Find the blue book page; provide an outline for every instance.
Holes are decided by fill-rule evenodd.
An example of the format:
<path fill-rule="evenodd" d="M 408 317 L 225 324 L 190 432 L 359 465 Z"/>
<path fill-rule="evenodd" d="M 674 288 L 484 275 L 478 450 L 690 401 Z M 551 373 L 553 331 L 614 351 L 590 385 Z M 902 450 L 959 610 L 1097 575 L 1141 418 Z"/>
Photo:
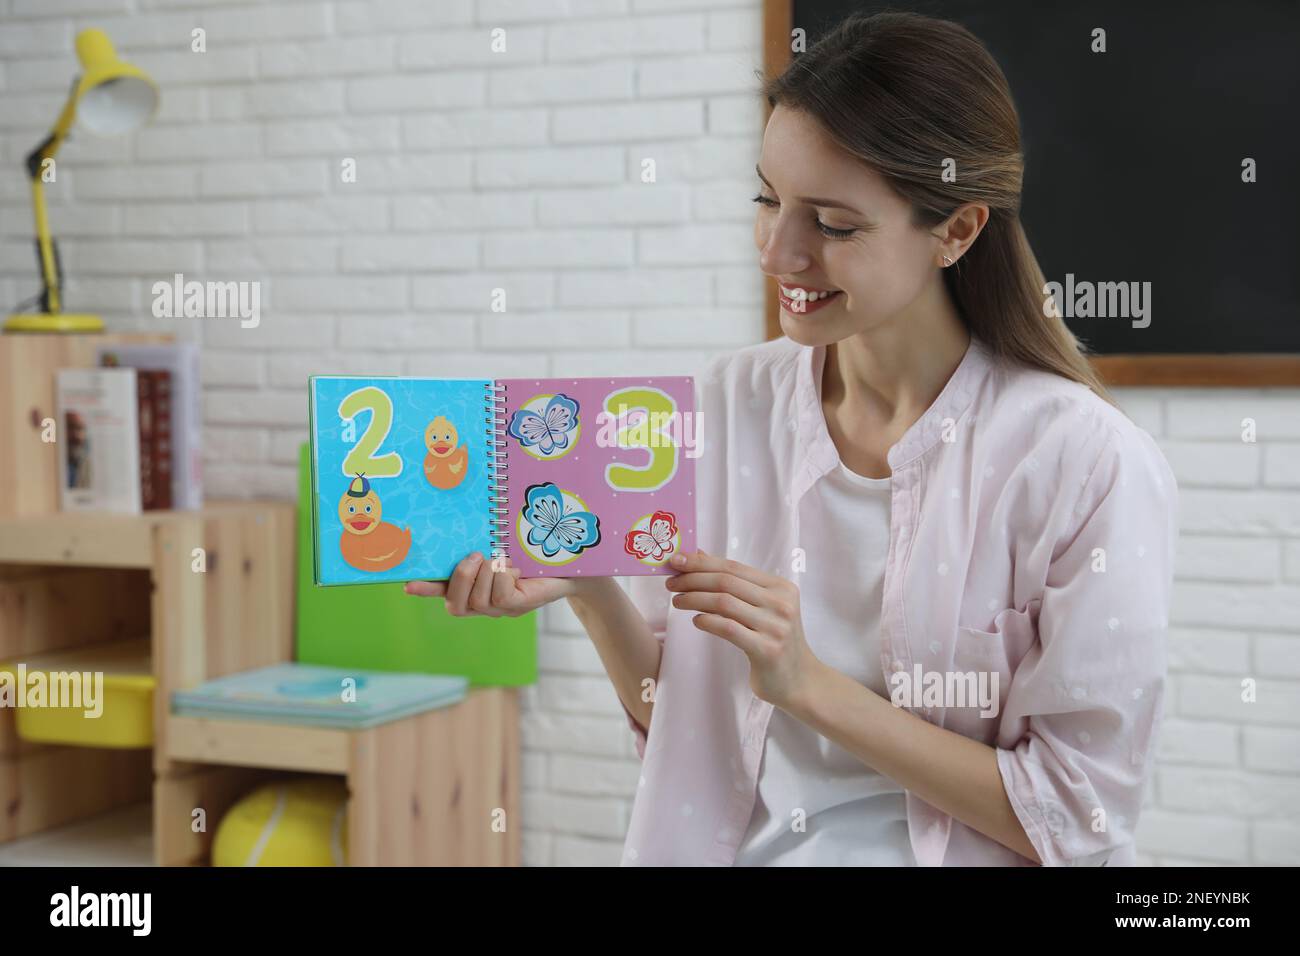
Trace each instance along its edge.
<path fill-rule="evenodd" d="M 459 561 L 476 550 L 491 555 L 488 443 L 490 380 L 315 376 L 310 380 L 313 501 L 316 583 L 334 585 L 447 579 Z"/>

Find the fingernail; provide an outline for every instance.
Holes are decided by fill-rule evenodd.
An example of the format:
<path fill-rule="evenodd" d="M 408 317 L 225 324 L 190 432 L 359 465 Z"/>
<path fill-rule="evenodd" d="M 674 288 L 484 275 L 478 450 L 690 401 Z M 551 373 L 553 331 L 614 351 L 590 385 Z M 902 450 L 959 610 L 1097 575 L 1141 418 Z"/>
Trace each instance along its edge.
<path fill-rule="evenodd" d="M 681 566 L 685 564 L 686 560 L 685 556 L 681 554 L 675 554 L 670 558 L 671 563 L 676 566 Z"/>

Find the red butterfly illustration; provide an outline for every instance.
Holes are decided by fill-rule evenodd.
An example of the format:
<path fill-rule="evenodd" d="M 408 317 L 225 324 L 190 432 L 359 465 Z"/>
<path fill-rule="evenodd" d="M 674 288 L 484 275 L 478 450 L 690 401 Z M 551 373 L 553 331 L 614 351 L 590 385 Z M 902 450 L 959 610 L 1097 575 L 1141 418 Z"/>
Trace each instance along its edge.
<path fill-rule="evenodd" d="M 625 536 L 624 548 L 626 552 L 640 559 L 648 558 L 661 563 L 674 549 L 673 539 L 678 533 L 674 513 L 663 511 L 655 511 L 651 517 L 648 531 L 638 530 L 629 531 Z"/>

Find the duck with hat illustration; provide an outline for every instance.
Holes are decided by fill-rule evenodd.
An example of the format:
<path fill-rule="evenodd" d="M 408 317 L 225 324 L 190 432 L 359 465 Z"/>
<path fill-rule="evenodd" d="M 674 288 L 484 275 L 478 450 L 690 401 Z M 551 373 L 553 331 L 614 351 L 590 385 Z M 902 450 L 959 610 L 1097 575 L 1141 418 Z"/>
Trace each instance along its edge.
<path fill-rule="evenodd" d="M 341 555 L 348 564 L 360 570 L 377 572 L 391 569 L 402 563 L 410 550 L 412 539 L 411 528 L 401 529 L 390 523 L 382 522 L 382 506 L 378 495 L 362 472 L 353 479 L 339 503 L 339 516 L 344 529 L 340 541 Z"/>
<path fill-rule="evenodd" d="M 445 490 L 457 487 L 467 475 L 468 449 L 460 444 L 457 429 L 446 416 L 439 415 L 430 422 L 425 431 L 425 443 L 429 453 L 424 460 L 424 471 L 427 479 L 434 487 Z"/>

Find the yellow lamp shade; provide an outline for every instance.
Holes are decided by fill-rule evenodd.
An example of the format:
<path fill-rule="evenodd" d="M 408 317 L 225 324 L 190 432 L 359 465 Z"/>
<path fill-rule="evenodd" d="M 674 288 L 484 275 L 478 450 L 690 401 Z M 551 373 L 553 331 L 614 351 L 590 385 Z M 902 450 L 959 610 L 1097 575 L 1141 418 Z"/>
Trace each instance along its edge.
<path fill-rule="evenodd" d="M 120 59 L 107 35 L 96 29 L 87 29 L 79 33 L 76 39 L 76 51 L 83 69 L 76 91 L 78 122 L 85 128 L 99 135 L 112 135 L 128 132 L 145 124 L 156 111 L 159 100 L 157 87 L 144 71 Z"/>

